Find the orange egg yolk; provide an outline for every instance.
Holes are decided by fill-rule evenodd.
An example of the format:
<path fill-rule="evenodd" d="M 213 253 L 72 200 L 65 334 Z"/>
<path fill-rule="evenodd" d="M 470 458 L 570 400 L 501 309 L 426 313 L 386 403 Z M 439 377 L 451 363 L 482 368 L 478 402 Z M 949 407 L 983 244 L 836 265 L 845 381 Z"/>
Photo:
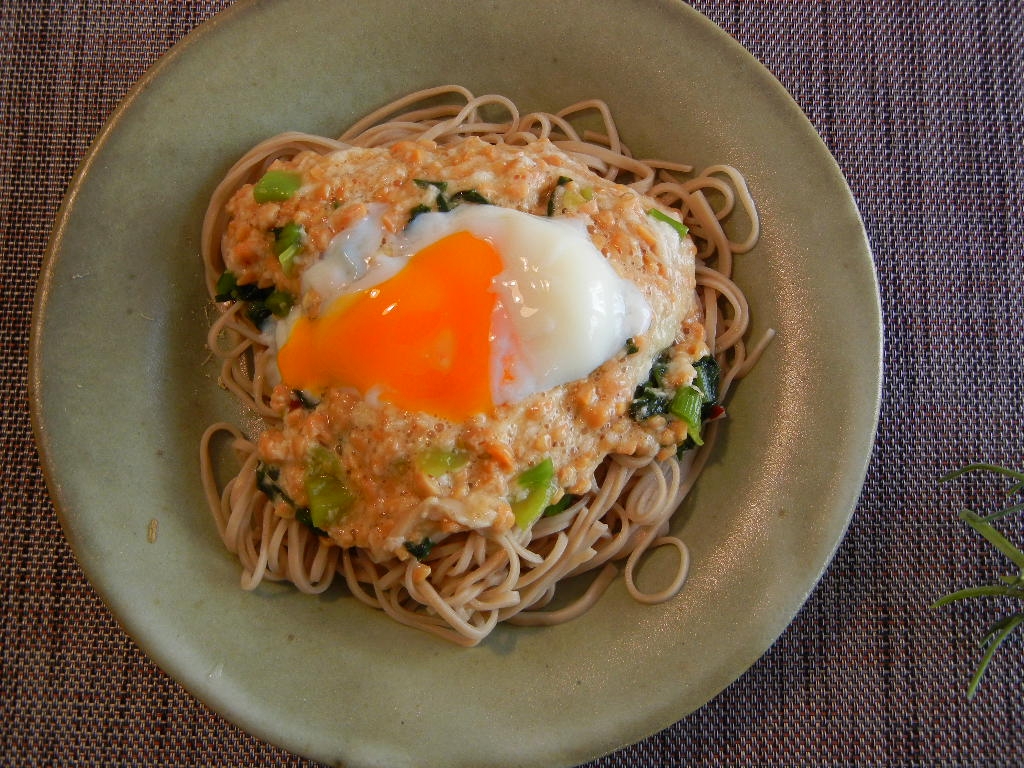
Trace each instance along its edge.
<path fill-rule="evenodd" d="M 499 253 L 490 242 L 467 232 L 456 232 L 413 254 L 406 266 L 395 276 L 373 287 L 338 298 L 318 319 L 299 318 L 278 355 L 278 365 L 285 385 L 317 393 L 334 386 L 350 386 L 365 394 L 376 388 L 382 399 L 407 410 L 427 412 L 457 422 L 493 407 L 490 379 L 490 323 L 497 299 L 490 286 L 503 267 Z"/>

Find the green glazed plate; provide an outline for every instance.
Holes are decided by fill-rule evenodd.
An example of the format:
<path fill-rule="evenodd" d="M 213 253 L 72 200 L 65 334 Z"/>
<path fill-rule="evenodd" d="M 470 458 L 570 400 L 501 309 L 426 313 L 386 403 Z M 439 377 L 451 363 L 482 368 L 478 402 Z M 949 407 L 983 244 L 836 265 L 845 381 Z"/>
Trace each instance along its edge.
<path fill-rule="evenodd" d="M 873 440 L 880 392 L 881 340 L 879 297 L 868 244 L 855 204 L 837 165 L 796 104 L 762 66 L 706 18 L 674 0 L 357 2 L 353 0 L 242 0 L 194 32 L 150 70 L 104 127 L 68 191 L 41 275 L 30 358 L 34 424 L 52 499 L 82 568 L 121 625 L 160 666 L 204 702 L 251 733 L 302 755 L 345 766 L 548 766 L 577 764 L 663 729 L 710 700 L 762 655 L 801 607 L 838 545 L 858 497 Z M 338 589 L 310 598 L 278 584 L 243 593 L 236 561 L 223 550 L 200 489 L 197 445 L 205 425 L 222 418 L 239 421 L 239 409 L 217 385 L 204 345 L 209 314 L 198 251 L 201 220 L 207 198 L 224 171 L 252 144 L 286 129 L 337 136 L 352 120 L 409 91 L 454 80 L 478 93 L 504 92 L 526 109 L 557 109 L 584 98 L 605 98 L 634 152 L 696 164 L 731 163 L 745 173 L 762 215 L 764 236 L 735 272 L 754 309 L 754 337 L 770 325 L 779 335 L 756 370 L 734 391 L 724 437 L 673 527 L 692 547 L 691 579 L 679 597 L 657 607 L 636 604 L 617 581 L 591 612 L 566 625 L 542 629 L 500 628 L 479 648 L 461 649 L 394 623 Z M 641 574 L 653 584 L 669 563 L 655 555 Z M 152 519 L 158 524 L 156 541 L 146 538 Z"/>

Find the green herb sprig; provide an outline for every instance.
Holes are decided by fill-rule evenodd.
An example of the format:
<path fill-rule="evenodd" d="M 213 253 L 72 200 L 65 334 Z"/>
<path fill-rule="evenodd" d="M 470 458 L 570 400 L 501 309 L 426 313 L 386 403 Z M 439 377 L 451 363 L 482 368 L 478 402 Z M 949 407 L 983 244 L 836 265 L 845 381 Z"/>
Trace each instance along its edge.
<path fill-rule="evenodd" d="M 969 527 L 984 538 L 1017 567 L 1017 573 L 999 577 L 1002 583 L 968 588 L 943 596 L 932 604 L 931 608 L 938 608 L 961 600 L 991 597 L 1004 597 L 1020 601 L 1020 609 L 999 619 L 987 629 L 981 640 L 982 657 L 967 689 L 967 698 L 973 698 L 988 667 L 998 648 L 1024 621 L 1024 553 L 993 526 L 993 522 L 1024 509 L 1024 502 L 1013 504 L 987 516 L 980 515 L 968 509 L 961 510 L 959 516 Z M 992 472 L 1011 478 L 1014 482 L 1007 490 L 1008 497 L 1020 493 L 1024 488 L 1024 473 L 996 465 L 983 463 L 974 463 L 941 477 L 939 482 L 947 482 L 971 472 L 982 471 Z"/>

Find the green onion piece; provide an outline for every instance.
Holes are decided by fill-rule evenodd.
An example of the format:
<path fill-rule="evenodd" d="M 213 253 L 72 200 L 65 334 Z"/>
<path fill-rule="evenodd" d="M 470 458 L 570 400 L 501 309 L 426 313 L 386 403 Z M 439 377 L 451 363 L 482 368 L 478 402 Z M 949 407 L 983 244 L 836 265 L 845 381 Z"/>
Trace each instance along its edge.
<path fill-rule="evenodd" d="M 337 477 L 341 477 L 342 469 L 339 457 L 332 451 L 320 445 L 316 445 L 310 450 L 309 455 L 308 474 L 326 474 L 333 475 Z"/>
<path fill-rule="evenodd" d="M 265 307 L 275 316 L 281 318 L 287 316 L 294 302 L 293 296 L 285 292 L 276 290 L 269 295 L 265 301 Z"/>
<path fill-rule="evenodd" d="M 309 498 L 309 515 L 315 527 L 325 529 L 338 523 L 355 501 L 355 497 L 345 484 L 341 462 L 333 451 L 329 451 L 322 445 L 316 445 L 309 453 L 309 466 L 306 472 L 305 480 L 306 494 Z"/>
<path fill-rule="evenodd" d="M 294 262 L 295 258 L 301 247 L 293 244 L 277 255 L 284 274 L 289 277 L 294 273 Z"/>
<path fill-rule="evenodd" d="M 303 239 L 304 233 L 302 226 L 292 220 L 282 227 L 274 230 L 275 237 L 274 248 L 275 254 L 279 254 L 285 250 L 295 245 L 300 245 Z"/>
<path fill-rule="evenodd" d="M 524 488 L 531 489 L 546 487 L 551 482 L 554 472 L 552 459 L 546 457 L 544 460 L 521 473 L 517 478 L 517 482 Z"/>
<path fill-rule="evenodd" d="M 704 444 L 701 437 L 702 411 L 704 403 L 704 393 L 696 387 L 692 386 L 678 388 L 673 398 L 669 409 L 673 415 L 687 423 L 688 427 L 688 435 L 698 447 Z"/>
<path fill-rule="evenodd" d="M 639 347 L 636 343 L 633 337 L 628 337 L 625 343 L 626 354 L 629 355 L 635 354 L 639 351 Z"/>
<path fill-rule="evenodd" d="M 550 457 L 521 473 L 516 479 L 517 484 L 527 491 L 526 496 L 511 503 L 512 509 L 518 527 L 523 530 L 527 530 L 543 513 L 550 501 L 556 488 L 554 481 L 554 468 Z"/>
<path fill-rule="evenodd" d="M 427 557 L 434 546 L 434 542 L 428 537 L 424 537 L 418 544 L 414 544 L 408 541 L 404 543 L 404 547 L 412 556 L 421 561 Z"/>
<path fill-rule="evenodd" d="M 676 230 L 681 239 L 687 236 L 689 230 L 687 226 L 656 208 L 652 208 L 647 211 L 648 215 L 655 219 L 668 224 Z"/>
<path fill-rule="evenodd" d="M 553 189 L 550 194 L 547 202 L 546 215 L 550 217 L 554 216 L 556 207 L 556 194 L 559 188 L 567 184 L 572 180 L 568 177 L 564 176 L 559 176 Z"/>
<path fill-rule="evenodd" d="M 275 230 L 275 239 L 273 249 L 278 258 L 284 272 L 286 276 L 291 276 L 294 270 L 294 262 L 296 255 L 300 252 L 305 233 L 302 226 L 293 221 L 280 228 Z"/>
<path fill-rule="evenodd" d="M 325 474 L 308 474 L 305 479 L 305 486 L 309 499 L 309 506 L 311 521 L 317 528 L 325 529 L 338 523 L 354 502 L 355 497 L 338 477 Z"/>
<path fill-rule="evenodd" d="M 562 207 L 565 209 L 575 209 L 582 205 L 586 202 L 586 199 L 581 192 L 570 189 L 567 189 L 562 196 Z"/>
<path fill-rule="evenodd" d="M 229 271 L 224 271 L 217 280 L 215 291 L 216 291 L 215 300 L 219 302 L 234 300 L 234 293 L 237 287 L 237 279 L 233 272 Z"/>
<path fill-rule="evenodd" d="M 418 468 L 431 477 L 439 477 L 461 468 L 469 462 L 469 456 L 466 452 L 457 450 L 446 450 L 438 448 L 432 448 L 416 456 L 416 463 Z"/>
<path fill-rule="evenodd" d="M 253 189 L 254 200 L 258 203 L 279 202 L 290 199 L 301 186 L 302 180 L 301 174 L 280 170 L 270 170 L 257 182 Z"/>

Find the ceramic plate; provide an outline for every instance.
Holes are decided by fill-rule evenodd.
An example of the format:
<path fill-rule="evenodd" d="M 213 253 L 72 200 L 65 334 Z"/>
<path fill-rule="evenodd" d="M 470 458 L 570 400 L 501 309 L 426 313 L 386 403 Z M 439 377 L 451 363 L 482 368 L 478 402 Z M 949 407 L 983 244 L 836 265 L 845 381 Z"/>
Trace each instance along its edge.
<path fill-rule="evenodd" d="M 147 74 L 104 128 L 67 193 L 41 277 L 32 348 L 32 398 L 36 432 L 52 497 L 81 566 L 120 623 L 155 661 L 201 700 L 255 735 L 306 756 L 349 766 L 547 766 L 578 763 L 654 733 L 702 705 L 747 669 L 786 627 L 814 586 L 845 530 L 865 473 L 878 409 L 881 329 L 877 285 L 861 221 L 839 169 L 797 106 L 765 69 L 713 24 L 681 3 L 654 0 L 554 3 L 531 0 L 392 2 L 241 1 L 188 37 Z M 455 80 L 477 93 L 504 92 L 526 109 L 555 109 L 590 96 L 608 100 L 633 151 L 704 165 L 728 161 L 744 172 L 761 211 L 765 236 L 735 271 L 754 308 L 754 335 L 771 325 L 779 335 L 760 365 L 733 393 L 725 436 L 673 526 L 692 548 L 691 580 L 679 597 L 659 606 L 639 606 L 616 582 L 593 611 L 566 625 L 544 629 L 500 628 L 481 647 L 465 650 L 396 624 L 337 589 L 317 599 L 276 584 L 243 593 L 237 563 L 222 548 L 201 493 L 196 449 L 204 426 L 217 419 L 239 420 L 238 407 L 218 386 L 203 343 L 209 314 L 198 253 L 202 211 L 219 177 L 249 146 L 286 128 L 336 136 L 354 119 L 408 91 Z M 654 582 L 668 563 L 654 556 L 641 576 Z M 146 538 L 153 519 L 158 524 L 156 541 Z"/>

